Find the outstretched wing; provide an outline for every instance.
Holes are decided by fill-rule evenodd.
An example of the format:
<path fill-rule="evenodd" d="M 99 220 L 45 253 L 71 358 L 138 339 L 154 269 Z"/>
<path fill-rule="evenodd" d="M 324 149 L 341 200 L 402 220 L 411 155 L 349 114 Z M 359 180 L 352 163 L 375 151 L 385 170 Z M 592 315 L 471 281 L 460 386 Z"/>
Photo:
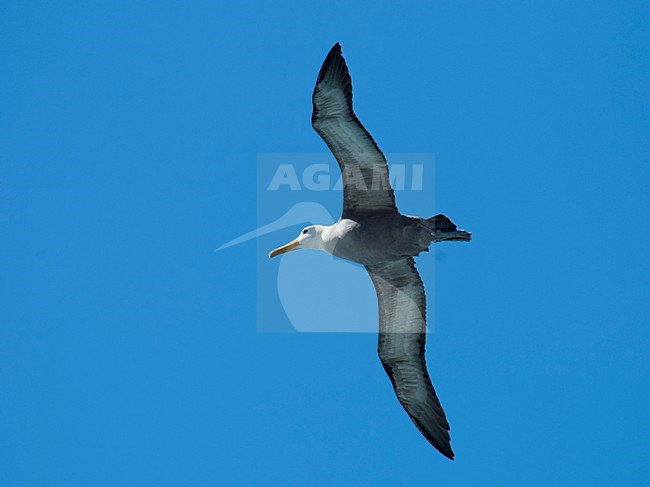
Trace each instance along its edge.
<path fill-rule="evenodd" d="M 432 445 L 445 456 L 453 460 L 454 456 L 450 443 L 449 426 L 428 374 L 425 358 L 426 322 L 426 300 L 423 284 L 412 257 L 399 260 L 366 267 L 375 287 L 378 299 L 379 313 L 379 330 L 378 353 L 381 361 L 391 381 L 399 401 L 419 430 Z"/>
<path fill-rule="evenodd" d="M 342 218 L 346 218 L 355 214 L 370 212 L 397 212 L 394 194 L 389 182 L 387 161 L 375 142 L 353 112 L 351 79 L 344 59 L 341 54 L 341 46 L 337 43 L 332 48 L 326 58 L 320 71 L 313 94 L 312 126 L 329 147 L 336 159 L 342 172 L 344 190 Z"/>

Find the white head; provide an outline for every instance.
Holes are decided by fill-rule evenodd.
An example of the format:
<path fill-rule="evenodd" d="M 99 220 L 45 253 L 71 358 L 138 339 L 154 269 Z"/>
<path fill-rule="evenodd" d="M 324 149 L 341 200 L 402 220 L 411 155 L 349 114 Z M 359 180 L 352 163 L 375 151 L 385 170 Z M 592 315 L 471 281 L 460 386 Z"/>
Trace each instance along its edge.
<path fill-rule="evenodd" d="M 318 249 L 323 250 L 324 246 L 322 233 L 326 227 L 322 225 L 313 225 L 304 228 L 296 238 L 290 242 L 276 249 L 272 250 L 269 254 L 269 258 L 272 258 L 278 255 L 291 251 L 301 249 Z"/>

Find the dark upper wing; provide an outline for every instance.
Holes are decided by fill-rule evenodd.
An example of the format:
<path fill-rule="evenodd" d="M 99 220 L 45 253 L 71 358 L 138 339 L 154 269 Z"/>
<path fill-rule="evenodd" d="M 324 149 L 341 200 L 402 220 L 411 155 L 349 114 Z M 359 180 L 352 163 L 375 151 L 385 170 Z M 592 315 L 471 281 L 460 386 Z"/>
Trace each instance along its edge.
<path fill-rule="evenodd" d="M 344 59 L 341 54 L 341 46 L 337 43 L 332 48 L 326 58 L 320 71 L 313 94 L 312 126 L 326 143 L 336 158 L 343 175 L 344 195 L 342 217 L 347 217 L 356 213 L 375 212 L 397 212 L 393 190 L 389 185 L 387 161 L 373 139 L 354 114 L 352 106 L 352 92 L 351 79 Z"/>
<path fill-rule="evenodd" d="M 449 425 L 431 382 L 425 362 L 426 318 L 426 300 L 422 281 L 415 267 L 413 258 L 409 258 L 366 267 L 374 284 L 377 293 L 379 309 L 379 336 L 378 351 L 380 359 L 391 381 L 399 401 L 420 431 L 431 444 L 447 458 L 453 459 L 454 455 L 450 444 Z"/>

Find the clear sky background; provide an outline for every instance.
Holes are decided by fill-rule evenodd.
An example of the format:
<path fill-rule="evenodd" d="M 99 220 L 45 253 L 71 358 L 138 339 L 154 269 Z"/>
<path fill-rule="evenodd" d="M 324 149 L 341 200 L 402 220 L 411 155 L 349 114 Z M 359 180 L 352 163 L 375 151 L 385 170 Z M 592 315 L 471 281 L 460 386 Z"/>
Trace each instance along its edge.
<path fill-rule="evenodd" d="M 649 10 L 647 2 L 451 2 L 415 2 L 393 7 L 370 2 L 258 3 L 178 2 L 2 2 L 0 13 L 0 486 L 430 485 L 453 486 L 648 485 L 649 224 Z M 356 112 L 386 152 L 436 153 L 436 207 L 475 233 L 471 245 L 449 245 L 417 260 L 425 282 L 435 282 L 435 330 L 426 353 L 431 373 L 451 423 L 456 462 L 447 461 L 422 438 L 399 406 L 375 353 L 374 334 L 258 333 L 256 325 L 257 248 L 254 241 L 215 253 L 214 248 L 256 226 L 256 155 L 261 152 L 323 152 L 324 144 L 310 128 L 311 92 L 322 59 L 335 41 L 341 42 L 354 79 Z M 294 228 L 274 235 L 279 244 L 294 236 Z M 322 295 L 323 309 L 337 305 Z"/>

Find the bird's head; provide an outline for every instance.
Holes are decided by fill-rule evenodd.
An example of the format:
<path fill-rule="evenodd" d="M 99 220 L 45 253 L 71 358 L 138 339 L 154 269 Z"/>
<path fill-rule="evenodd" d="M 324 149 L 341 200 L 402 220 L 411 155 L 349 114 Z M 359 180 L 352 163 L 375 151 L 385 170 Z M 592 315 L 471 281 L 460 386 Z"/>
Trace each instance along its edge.
<path fill-rule="evenodd" d="M 272 258 L 278 255 L 295 250 L 312 248 L 313 249 L 323 249 L 323 242 L 322 233 L 325 227 L 321 225 L 313 225 L 304 228 L 296 238 L 290 242 L 280 247 L 273 250 L 269 253 L 269 258 Z"/>

